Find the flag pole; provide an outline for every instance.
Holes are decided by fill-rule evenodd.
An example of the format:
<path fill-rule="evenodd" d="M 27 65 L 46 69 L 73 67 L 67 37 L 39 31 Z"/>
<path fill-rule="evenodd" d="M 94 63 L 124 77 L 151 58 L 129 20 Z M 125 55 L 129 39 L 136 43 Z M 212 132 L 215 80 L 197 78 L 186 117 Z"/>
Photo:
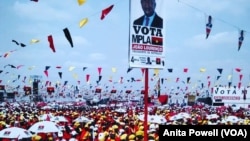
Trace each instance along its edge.
<path fill-rule="evenodd" d="M 144 141 L 148 141 L 148 135 L 147 131 L 148 127 L 148 68 L 145 68 L 145 85 L 144 90 L 145 88 L 144 101 Z"/>

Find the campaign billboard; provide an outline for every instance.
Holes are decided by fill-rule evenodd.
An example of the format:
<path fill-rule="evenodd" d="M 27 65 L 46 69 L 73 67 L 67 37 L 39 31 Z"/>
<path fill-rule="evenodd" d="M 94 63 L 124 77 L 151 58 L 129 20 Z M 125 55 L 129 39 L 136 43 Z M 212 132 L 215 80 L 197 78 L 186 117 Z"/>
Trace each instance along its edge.
<path fill-rule="evenodd" d="M 130 35 L 129 42 L 129 67 L 148 68 L 154 68 L 163 69 L 165 64 L 165 55 L 166 45 L 165 41 L 166 15 L 166 0 L 130 0 L 130 26 L 129 35 Z"/>
<path fill-rule="evenodd" d="M 223 103 L 223 105 L 239 105 L 243 107 L 249 107 L 250 109 L 250 88 L 248 87 L 217 87 L 213 87 L 213 91 L 212 96 L 213 103 Z"/>

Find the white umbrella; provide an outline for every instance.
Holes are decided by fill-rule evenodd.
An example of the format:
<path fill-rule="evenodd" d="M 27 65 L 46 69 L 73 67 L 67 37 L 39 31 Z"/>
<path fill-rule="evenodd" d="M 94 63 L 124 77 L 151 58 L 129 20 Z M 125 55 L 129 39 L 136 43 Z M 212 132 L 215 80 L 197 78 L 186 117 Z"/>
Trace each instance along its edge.
<path fill-rule="evenodd" d="M 35 133 L 49 133 L 56 132 L 60 132 L 60 128 L 55 122 L 49 121 L 41 121 L 39 122 L 38 122 L 32 125 L 28 130 Z"/>
<path fill-rule="evenodd" d="M 68 122 L 68 120 L 63 116 L 54 116 L 56 117 L 52 117 L 51 121 L 58 122 Z"/>
<path fill-rule="evenodd" d="M 73 121 L 76 122 L 92 122 L 92 120 L 86 117 L 82 116 L 81 116 L 77 118 Z"/>
<path fill-rule="evenodd" d="M 174 121 L 176 120 L 183 119 L 183 117 L 181 115 L 177 114 L 172 116 L 169 118 L 169 120 Z"/>
<path fill-rule="evenodd" d="M 32 137 L 32 134 L 27 130 L 22 128 L 16 127 L 8 127 L 10 128 L 6 128 L 0 131 L 0 138 L 12 138 L 19 139 Z"/>
<path fill-rule="evenodd" d="M 125 109 L 119 108 L 115 110 L 116 112 L 121 113 L 126 113 L 127 110 Z"/>
<path fill-rule="evenodd" d="M 225 121 L 229 122 L 236 123 L 241 120 L 239 119 L 241 118 L 239 118 L 236 116 L 235 116 L 232 115 L 227 117 L 226 116 Z"/>
<path fill-rule="evenodd" d="M 160 115 L 153 115 L 149 116 L 148 122 L 152 123 L 165 124 L 167 121 L 165 117 Z"/>
<path fill-rule="evenodd" d="M 166 123 L 167 121 L 164 116 L 160 115 L 148 115 L 148 117 L 147 118 L 149 123 L 153 123 L 162 124 Z M 144 121 L 144 114 L 140 114 L 142 115 L 138 115 L 138 119 L 142 121 Z"/>
<path fill-rule="evenodd" d="M 215 119 L 219 118 L 219 115 L 215 114 L 210 114 L 205 116 L 207 117 L 205 118 L 210 119 Z"/>
<path fill-rule="evenodd" d="M 181 112 L 177 114 L 184 118 L 191 118 L 191 115 L 188 113 L 184 112 Z"/>

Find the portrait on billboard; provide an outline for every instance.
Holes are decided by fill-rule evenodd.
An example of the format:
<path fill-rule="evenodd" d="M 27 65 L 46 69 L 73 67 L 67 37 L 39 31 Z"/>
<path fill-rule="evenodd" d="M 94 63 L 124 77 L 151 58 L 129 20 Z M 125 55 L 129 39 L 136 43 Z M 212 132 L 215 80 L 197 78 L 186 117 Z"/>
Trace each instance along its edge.
<path fill-rule="evenodd" d="M 158 28 L 163 28 L 163 21 L 162 17 L 159 16 L 155 10 L 156 9 L 156 5 L 157 5 L 155 0 L 140 0 L 142 11 L 143 9 L 144 14 L 145 15 L 143 15 L 138 18 L 134 20 L 133 24 L 136 25 L 146 26 Z"/>

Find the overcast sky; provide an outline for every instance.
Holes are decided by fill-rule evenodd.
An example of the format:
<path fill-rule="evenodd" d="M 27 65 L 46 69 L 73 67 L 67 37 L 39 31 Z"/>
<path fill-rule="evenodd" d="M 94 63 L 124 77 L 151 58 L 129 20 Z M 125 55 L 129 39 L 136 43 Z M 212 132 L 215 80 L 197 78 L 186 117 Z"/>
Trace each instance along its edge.
<path fill-rule="evenodd" d="M 0 70 L 4 70 L 0 75 L 1 84 L 15 85 L 29 85 L 29 82 L 23 83 L 22 81 L 26 75 L 28 81 L 30 75 L 37 75 L 42 76 L 42 81 L 51 81 L 52 83 L 68 81 L 69 84 L 75 85 L 80 81 L 81 85 L 86 85 L 86 75 L 89 74 L 91 83 L 95 84 L 98 79 L 98 68 L 102 68 L 102 77 L 101 84 L 117 87 L 122 87 L 127 86 L 141 88 L 144 84 L 143 82 L 131 83 L 127 81 L 132 77 L 139 79 L 143 78 L 142 74 L 140 69 L 134 69 L 127 74 L 128 65 L 129 25 L 129 0 L 88 0 L 82 5 L 78 5 L 77 0 L 39 0 L 39 2 L 34 2 L 27 0 L 2 0 L 0 3 L 1 24 L 0 29 L 0 41 L 1 45 L 0 52 Z M 166 21 L 166 55 L 165 68 L 159 71 L 159 77 L 165 79 L 164 87 L 173 87 L 176 79 L 180 77 L 180 81 L 186 82 L 187 77 L 191 78 L 191 86 L 195 86 L 201 82 L 207 83 L 207 77 L 210 76 L 211 85 L 215 84 L 216 77 L 220 75 L 217 69 L 222 67 L 223 71 L 218 83 L 226 86 L 229 81 L 227 75 L 233 75 L 232 81 L 236 85 L 240 80 L 238 75 L 242 74 L 242 85 L 245 86 L 249 84 L 250 80 L 250 67 L 249 62 L 250 48 L 250 26 L 249 14 L 250 10 L 249 0 L 179 0 L 168 0 L 167 11 L 165 19 Z M 208 39 L 205 39 L 205 26 L 208 14 L 213 17 L 213 27 Z M 70 46 L 63 33 L 63 28 L 68 28 L 73 39 L 74 47 Z M 106 16 L 104 20 L 100 20 L 101 11 L 114 3 L 112 11 Z M 239 30 L 244 30 L 245 36 L 241 49 L 238 51 Z M 56 52 L 51 51 L 47 38 L 49 35 L 53 36 Z M 80 29 L 79 25 L 79 21 L 84 18 L 88 18 L 88 23 Z M 44 73 L 45 66 L 50 66 L 48 78 Z M 26 44 L 26 47 L 22 47 L 15 44 L 12 40 L 16 40 L 20 43 Z M 125 84 L 118 84 L 114 83 L 110 84 L 110 80 L 117 83 L 122 77 Z M 39 39 L 40 43 L 30 44 L 30 39 Z M 16 66 L 23 65 L 18 69 L 12 69 L 8 64 Z M 149 77 L 152 78 L 154 70 L 149 69 Z M 199 68 L 206 68 L 205 72 L 201 73 Z M 21 79 L 13 82 L 19 74 Z M 58 72 L 62 72 L 62 78 L 59 78 Z M 188 68 L 188 72 L 184 73 L 183 68 Z M 69 67 L 75 67 L 73 71 L 69 71 Z M 167 72 L 169 68 L 173 69 L 172 73 Z M 240 72 L 235 71 L 235 68 L 241 68 Z M 149 83 L 152 88 L 155 80 Z M 55 67 L 61 65 L 61 70 Z M 88 67 L 84 72 L 82 67 Z M 4 57 L 7 52 L 10 52 L 8 56 Z M 112 68 L 116 68 L 116 72 L 112 71 Z"/>

